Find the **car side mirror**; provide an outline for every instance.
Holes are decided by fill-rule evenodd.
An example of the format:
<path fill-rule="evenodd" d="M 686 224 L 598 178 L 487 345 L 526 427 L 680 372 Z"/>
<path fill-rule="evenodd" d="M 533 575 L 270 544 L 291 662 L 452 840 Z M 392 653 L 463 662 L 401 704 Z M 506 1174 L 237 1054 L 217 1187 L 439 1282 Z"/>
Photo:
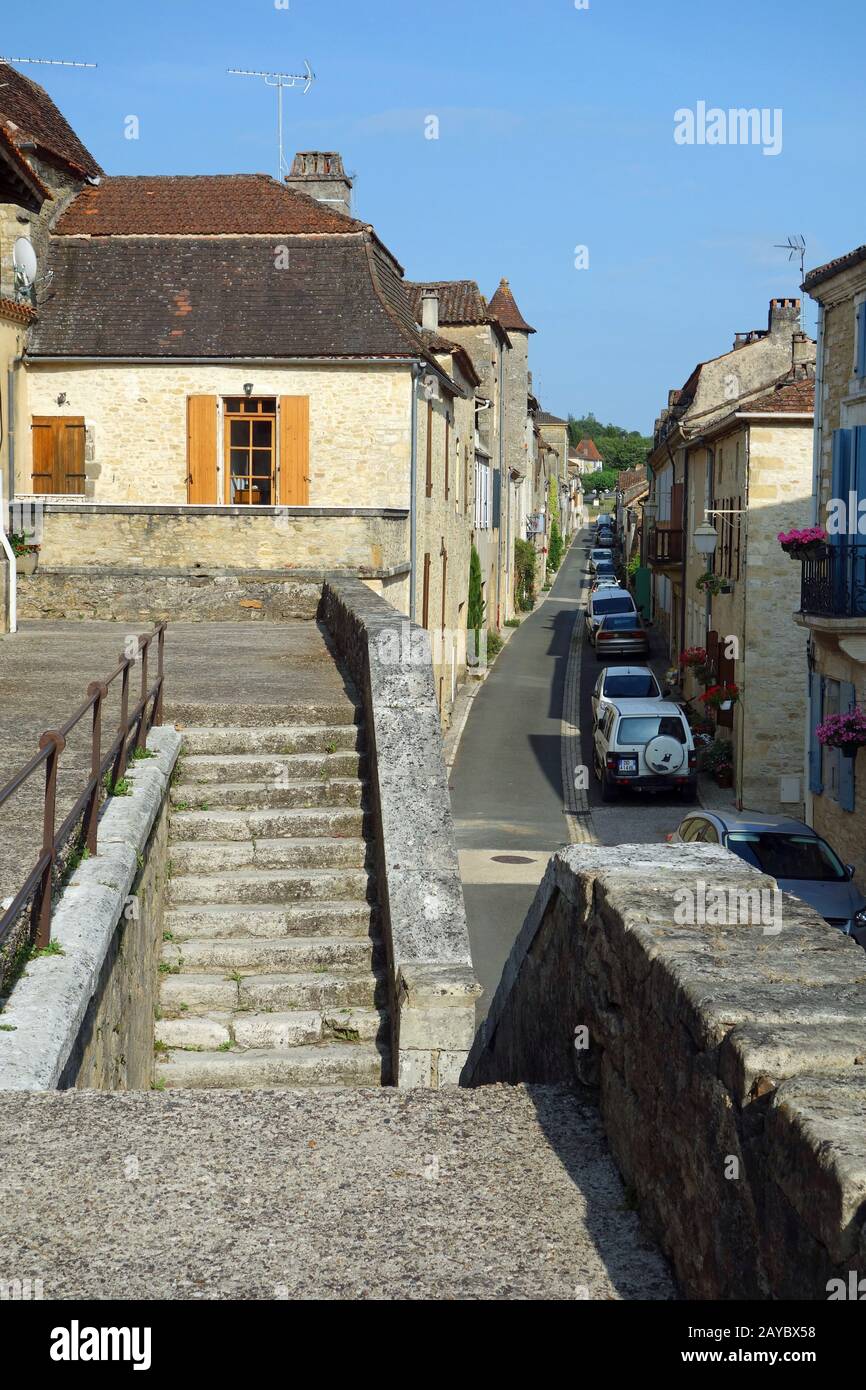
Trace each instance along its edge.
<path fill-rule="evenodd" d="M 855 866 L 850 864 L 845 865 L 846 870 L 850 879 L 853 879 L 855 875 Z"/>

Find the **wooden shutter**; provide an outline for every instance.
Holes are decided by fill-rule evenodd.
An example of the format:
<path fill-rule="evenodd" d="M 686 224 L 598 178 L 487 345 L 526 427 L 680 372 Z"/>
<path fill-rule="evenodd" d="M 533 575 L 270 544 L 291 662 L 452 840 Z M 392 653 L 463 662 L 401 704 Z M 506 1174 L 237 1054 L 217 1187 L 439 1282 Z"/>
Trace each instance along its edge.
<path fill-rule="evenodd" d="M 851 758 L 839 752 L 839 804 L 844 811 L 853 812 L 855 808 L 855 758 Z M 856 708 L 856 691 L 854 685 L 848 682 L 840 682 L 839 697 L 839 713 L 846 713 Z"/>
<path fill-rule="evenodd" d="M 672 483 L 671 491 L 670 514 L 670 528 L 674 530 L 682 530 L 684 519 L 683 513 L 684 491 L 683 482 Z"/>
<path fill-rule="evenodd" d="M 218 408 L 217 397 L 213 395 L 190 395 L 187 400 L 187 424 L 188 504 L 215 505 L 217 501 L 217 426 Z"/>
<path fill-rule="evenodd" d="M 445 632 L 447 611 L 446 605 L 447 593 L 447 575 L 448 557 L 447 550 L 444 550 L 442 556 L 442 583 L 441 606 L 441 628 L 443 633 Z"/>
<path fill-rule="evenodd" d="M 428 628 L 429 612 L 431 555 L 427 552 L 424 557 L 423 580 L 422 617 L 422 626 L 426 629 Z"/>
<path fill-rule="evenodd" d="M 433 413 L 433 406 L 432 401 L 428 401 L 427 422 L 426 453 L 426 469 L 425 490 L 427 498 L 432 496 L 432 459 Z"/>
<path fill-rule="evenodd" d="M 822 746 L 817 739 L 816 729 L 823 717 L 823 705 L 824 683 L 823 678 L 818 672 L 811 672 L 809 676 L 809 753 L 808 757 L 809 779 L 809 790 L 820 795 L 823 790 Z"/>
<path fill-rule="evenodd" d="M 33 452 L 32 486 L 35 493 L 80 494 L 85 493 L 85 423 L 83 417 L 42 417 L 34 416 L 32 420 Z"/>
<path fill-rule="evenodd" d="M 450 419 L 446 417 L 445 424 L 445 459 L 444 482 L 444 493 L 446 502 L 449 497 L 450 471 Z"/>
<path fill-rule="evenodd" d="M 309 501 L 309 398 L 305 396 L 284 396 L 279 399 L 280 482 L 279 487 L 279 501 L 282 506 L 306 506 Z"/>

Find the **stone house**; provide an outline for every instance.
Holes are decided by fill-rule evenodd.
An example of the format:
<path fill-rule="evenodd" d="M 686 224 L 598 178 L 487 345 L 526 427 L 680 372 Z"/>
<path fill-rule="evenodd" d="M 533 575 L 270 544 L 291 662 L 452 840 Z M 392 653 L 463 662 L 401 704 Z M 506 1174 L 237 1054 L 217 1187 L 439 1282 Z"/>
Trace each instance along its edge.
<path fill-rule="evenodd" d="M 643 511 L 650 522 L 644 553 L 651 572 L 651 610 L 674 666 L 684 647 L 707 647 L 719 681 L 738 684 L 741 699 L 732 709 L 715 714 L 717 735 L 734 742 L 735 799 L 750 810 L 803 814 L 801 735 L 805 694 L 802 680 L 780 680 L 779 673 L 798 669 L 801 660 L 796 636 L 782 620 L 787 604 L 796 603 L 798 576 L 776 539 L 778 531 L 805 523 L 811 484 L 814 343 L 799 330 L 799 300 L 772 300 L 767 329 L 738 334 L 732 351 L 697 367 L 680 391 L 670 393 L 668 407 L 657 422 L 650 462 L 653 489 Z M 717 532 L 712 556 L 698 551 L 694 532 L 708 522 Z M 689 677 L 685 693 L 694 699 L 702 688 Z"/>
<path fill-rule="evenodd" d="M 803 287 L 819 305 L 812 505 L 808 524 L 822 524 L 830 534 L 828 555 L 803 564 L 801 595 L 794 621 L 807 633 L 809 678 L 807 818 L 847 862 L 855 866 L 861 886 L 866 879 L 866 755 L 861 751 L 854 760 L 818 743 L 815 727 L 827 715 L 866 705 L 866 510 L 866 245 L 808 273 Z"/>
<path fill-rule="evenodd" d="M 594 441 L 590 438 L 585 437 L 574 447 L 569 452 L 570 463 L 582 474 L 589 474 L 601 471 L 603 467 L 603 459 Z"/>

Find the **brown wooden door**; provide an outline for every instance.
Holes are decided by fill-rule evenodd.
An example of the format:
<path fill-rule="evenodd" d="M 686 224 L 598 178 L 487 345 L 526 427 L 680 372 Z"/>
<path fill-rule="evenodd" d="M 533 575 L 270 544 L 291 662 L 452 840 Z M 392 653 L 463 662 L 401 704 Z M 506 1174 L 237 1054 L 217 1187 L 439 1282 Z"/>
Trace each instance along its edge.
<path fill-rule="evenodd" d="M 83 494 L 85 490 L 85 423 L 83 417 L 51 417 L 33 416 L 32 421 L 33 455 L 32 486 L 34 493 L 51 494 Z"/>
<path fill-rule="evenodd" d="M 304 396 L 282 396 L 279 400 L 279 501 L 282 506 L 306 506 L 309 500 L 309 398 Z"/>
<path fill-rule="evenodd" d="M 216 505 L 217 501 L 217 397 L 209 395 L 192 395 L 187 398 L 187 422 L 188 504 Z"/>

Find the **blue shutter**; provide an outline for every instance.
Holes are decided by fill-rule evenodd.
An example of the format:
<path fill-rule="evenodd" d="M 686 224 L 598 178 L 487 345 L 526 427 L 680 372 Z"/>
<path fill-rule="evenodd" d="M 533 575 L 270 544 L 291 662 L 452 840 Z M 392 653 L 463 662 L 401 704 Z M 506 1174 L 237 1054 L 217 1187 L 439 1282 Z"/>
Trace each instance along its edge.
<path fill-rule="evenodd" d="M 492 526 L 494 529 L 499 528 L 501 515 L 501 474 L 498 466 L 493 473 Z"/>
<path fill-rule="evenodd" d="M 866 376 L 866 300 L 858 306 L 856 313 L 857 335 L 856 360 L 856 375 L 861 378 Z"/>
<path fill-rule="evenodd" d="M 841 500 L 844 505 L 843 516 L 848 520 L 847 515 L 849 492 L 853 485 L 852 474 L 853 430 L 839 429 L 833 432 L 832 443 L 831 498 Z M 830 543 L 838 547 L 844 543 L 845 533 L 838 532 L 830 534 Z"/>
<path fill-rule="evenodd" d="M 822 746 L 816 737 L 816 728 L 823 716 L 823 696 L 824 684 L 822 675 L 812 672 L 809 677 L 809 696 L 810 700 L 809 723 L 809 790 L 818 794 L 823 793 L 822 766 Z"/>
<path fill-rule="evenodd" d="M 855 807 L 855 760 L 840 753 L 839 758 L 839 802 L 842 809 L 849 812 L 853 812 Z M 840 682 L 840 711 L 844 713 L 853 709 L 856 704 L 856 692 L 853 684 L 846 682 Z"/>

